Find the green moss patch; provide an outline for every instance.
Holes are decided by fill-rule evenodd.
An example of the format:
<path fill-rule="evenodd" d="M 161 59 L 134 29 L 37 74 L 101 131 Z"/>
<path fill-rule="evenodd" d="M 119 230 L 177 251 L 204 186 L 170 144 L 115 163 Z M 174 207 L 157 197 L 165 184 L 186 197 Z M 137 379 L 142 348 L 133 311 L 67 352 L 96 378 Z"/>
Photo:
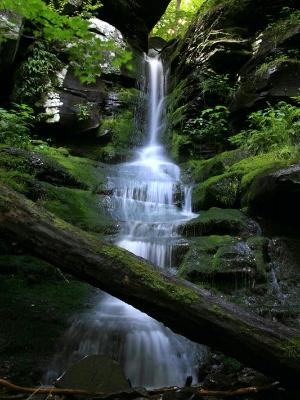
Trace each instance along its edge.
<path fill-rule="evenodd" d="M 109 214 L 105 205 L 106 197 L 87 191 L 62 187 L 56 187 L 45 183 L 44 187 L 47 193 L 46 198 L 39 202 L 41 205 L 51 212 L 67 222 L 76 226 L 86 231 L 105 234 L 109 234 L 116 233 L 117 229 L 116 223 Z"/>
<path fill-rule="evenodd" d="M 192 163 L 192 174 L 195 180 L 199 182 L 195 187 L 193 191 L 193 209 L 196 211 L 213 207 L 240 207 L 241 204 L 247 206 L 250 185 L 255 181 L 255 179 L 268 172 L 272 172 L 292 164 L 294 160 L 282 158 L 278 153 L 270 153 L 239 159 L 245 153 L 233 152 L 226 152 L 208 160 L 196 162 Z M 201 182 L 205 177 L 207 179 Z"/>
<path fill-rule="evenodd" d="M 214 207 L 206 211 L 202 211 L 198 217 L 177 228 L 181 234 L 188 237 L 215 234 L 224 235 L 222 234 L 237 235 L 245 237 L 255 234 L 258 230 L 257 224 L 252 220 L 246 217 L 241 211 L 234 209 L 223 209 Z"/>
<path fill-rule="evenodd" d="M 50 151 L 51 158 L 58 162 L 61 165 L 71 174 L 82 183 L 86 184 L 89 188 L 94 189 L 100 188 L 105 185 L 106 179 L 106 170 L 104 165 L 96 161 L 86 158 L 67 155 L 56 149 Z"/>
<path fill-rule="evenodd" d="M 257 278 L 257 266 L 255 254 L 246 242 L 238 238 L 230 236 L 212 236 L 198 237 L 190 240 L 190 249 L 186 254 L 179 268 L 179 275 L 184 278 L 201 285 L 208 284 L 221 289 L 227 288 L 236 289 L 237 287 L 250 286 Z"/>

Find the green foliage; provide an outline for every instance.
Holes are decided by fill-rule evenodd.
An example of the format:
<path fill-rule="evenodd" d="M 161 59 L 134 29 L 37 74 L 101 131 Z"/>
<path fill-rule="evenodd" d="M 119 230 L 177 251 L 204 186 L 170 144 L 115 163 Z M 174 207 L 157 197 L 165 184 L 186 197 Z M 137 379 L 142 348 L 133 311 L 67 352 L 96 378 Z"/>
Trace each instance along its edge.
<path fill-rule="evenodd" d="M 198 142 L 202 142 L 208 140 L 220 144 L 224 142 L 227 136 L 228 132 L 228 116 L 229 112 L 226 106 L 218 105 L 213 108 L 209 108 L 202 110 L 199 117 L 189 120 L 186 124 L 184 128 L 183 133 L 189 136 L 194 141 Z"/>
<path fill-rule="evenodd" d="M 89 0 L 85 0 L 77 8 L 74 12 L 75 15 L 79 15 L 83 17 L 87 18 L 91 16 L 102 7 L 102 5 L 100 1 Z M 70 1 L 68 0 L 50 0 L 48 5 L 53 9 L 59 11 L 60 13 L 64 13 L 64 12 L 70 3 Z"/>
<path fill-rule="evenodd" d="M 77 118 L 80 121 L 84 121 L 88 120 L 91 115 L 92 110 L 94 105 L 94 103 L 88 102 L 85 104 L 79 104 L 75 105 Z"/>
<path fill-rule="evenodd" d="M 228 74 L 222 75 L 224 74 L 218 74 L 213 71 L 207 71 L 199 76 L 197 80 L 198 82 L 198 86 L 201 91 L 204 100 L 207 95 L 215 95 L 226 104 L 230 103 L 234 93 L 236 91 L 236 87 L 231 84 L 230 79 Z"/>
<path fill-rule="evenodd" d="M 158 36 L 164 38 L 165 40 L 169 40 L 175 37 L 182 36 L 187 29 L 192 19 L 193 19 L 204 0 L 184 0 L 180 1 L 176 0 L 171 0 L 171 1 L 166 11 L 162 17 L 153 30 L 153 36 Z"/>
<path fill-rule="evenodd" d="M 272 151 L 286 148 L 286 146 L 299 146 L 300 142 L 300 108 L 285 102 L 280 102 L 275 106 L 270 106 L 264 110 L 260 110 L 251 114 L 249 118 L 250 129 L 243 131 L 236 135 L 229 138 L 230 143 L 242 148 L 248 150 L 254 154 L 265 153 Z M 294 99 L 299 103 L 299 97 Z"/>
<path fill-rule="evenodd" d="M 32 49 L 31 54 L 26 61 L 22 63 L 17 72 L 16 81 L 16 88 L 14 92 L 14 97 L 17 102 L 25 102 L 33 105 L 37 100 L 42 98 L 43 94 L 47 91 L 49 91 L 58 84 L 57 74 L 63 67 L 62 63 L 53 52 L 49 51 L 49 46 L 44 42 L 36 42 Z"/>
<path fill-rule="evenodd" d="M 134 106 L 136 103 L 137 96 L 140 94 L 139 90 L 138 90 L 135 88 L 123 88 L 121 87 L 118 92 L 118 100 L 121 102 L 125 103 L 126 106 Z"/>
<path fill-rule="evenodd" d="M 128 104 L 135 104 L 136 91 L 127 92 L 122 90 L 120 100 L 123 95 L 127 100 L 127 109 L 119 110 L 109 117 L 104 118 L 101 122 L 101 126 L 99 132 L 99 136 L 106 136 L 110 137 L 110 142 L 105 146 L 101 148 L 98 159 L 105 162 L 109 162 L 126 158 L 130 152 L 130 148 L 135 144 L 133 135 L 134 129 L 134 119 L 132 106 L 128 110 Z"/>
<path fill-rule="evenodd" d="M 275 49 L 274 53 L 272 55 L 265 58 L 265 62 L 259 66 L 255 72 L 256 76 L 260 77 L 266 73 L 271 69 L 278 68 L 281 64 L 285 63 L 294 64 L 299 64 L 300 62 L 300 53 L 298 49 L 285 49 L 284 51 L 280 49 Z"/>
<path fill-rule="evenodd" d="M 64 51 L 67 51 L 71 60 L 75 75 L 80 78 L 82 82 L 89 83 L 95 82 L 96 78 L 101 75 L 101 65 L 109 58 L 114 66 L 117 67 L 131 59 L 131 53 L 118 46 L 111 40 L 105 40 L 98 37 L 93 33 L 89 31 L 89 22 L 80 16 L 74 16 L 62 15 L 41 0 L 0 0 L 0 9 L 9 10 L 13 11 L 29 20 L 33 27 L 30 33 L 35 35 L 37 39 L 43 38 L 50 42 L 59 43 Z M 1 40 L 6 40 L 3 36 Z"/>
<path fill-rule="evenodd" d="M 173 159 L 177 161 L 181 161 L 181 157 L 184 153 L 185 156 L 187 152 L 190 156 L 193 148 L 193 144 L 190 138 L 186 135 L 178 134 L 177 132 L 173 132 L 172 138 L 172 142 L 171 153 Z"/>
<path fill-rule="evenodd" d="M 89 33 L 83 40 L 75 40 L 72 45 L 68 50 L 70 55 L 71 63 L 70 62 L 76 76 L 84 83 L 89 84 L 95 82 L 97 77 L 101 76 L 101 69 L 103 64 L 110 65 L 112 70 L 117 68 L 121 65 L 126 64 L 131 60 L 132 56 L 131 52 L 118 47 L 113 40 L 102 40 L 91 33 Z"/>
<path fill-rule="evenodd" d="M 200 10 L 200 13 L 206 14 L 205 13 L 211 12 L 217 8 L 227 7 L 225 9 L 235 12 L 244 8 L 246 4 L 250 2 L 252 0 L 206 0 Z"/>
<path fill-rule="evenodd" d="M 14 109 L 7 110 L 0 107 L 0 143 L 6 144 L 10 146 L 18 147 L 23 148 L 29 148 L 31 144 L 30 132 L 30 128 L 34 120 L 33 111 L 30 107 L 24 104 L 18 105 L 16 103 Z"/>
<path fill-rule="evenodd" d="M 282 13 L 284 17 L 278 20 L 278 19 L 272 23 L 268 25 L 267 29 L 265 31 L 265 35 L 268 35 L 274 46 L 276 47 L 278 40 L 282 39 L 289 30 L 291 28 L 294 26 L 298 26 L 300 22 L 300 11 L 298 10 L 294 11 L 287 7 L 285 7 Z"/>

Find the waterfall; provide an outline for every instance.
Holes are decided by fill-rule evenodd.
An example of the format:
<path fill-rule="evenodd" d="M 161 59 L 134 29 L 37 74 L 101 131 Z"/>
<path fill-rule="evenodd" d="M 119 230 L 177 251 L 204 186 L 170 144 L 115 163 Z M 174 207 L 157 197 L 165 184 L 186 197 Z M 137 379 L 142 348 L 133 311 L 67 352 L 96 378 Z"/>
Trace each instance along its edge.
<path fill-rule="evenodd" d="M 159 268 L 165 269 L 171 273 L 175 273 L 174 262 L 174 250 L 182 238 L 176 232 L 177 225 L 195 216 L 191 210 L 191 188 L 181 183 L 180 168 L 167 158 L 159 142 L 163 127 L 165 95 L 165 75 L 162 61 L 157 57 L 146 57 L 146 62 L 148 81 L 147 95 L 148 101 L 147 144 L 138 151 L 134 160 L 117 166 L 115 172 L 110 178 L 110 184 L 113 189 L 113 215 L 121 224 L 122 228 L 116 242 L 118 246 L 150 261 Z M 193 343 L 181 336 L 174 334 L 170 329 L 129 305 L 100 291 L 96 299 L 94 308 L 87 314 L 78 317 L 65 335 L 65 347 L 55 361 L 52 371 L 59 365 L 66 365 L 89 354 L 105 354 L 120 361 L 127 377 L 131 380 L 133 386 L 144 386 L 150 388 L 177 385 L 183 385 L 187 376 L 192 376 L 194 383 L 198 382 L 198 371 L 203 347 Z M 175 198 L 180 191 L 181 206 L 175 205 Z"/>

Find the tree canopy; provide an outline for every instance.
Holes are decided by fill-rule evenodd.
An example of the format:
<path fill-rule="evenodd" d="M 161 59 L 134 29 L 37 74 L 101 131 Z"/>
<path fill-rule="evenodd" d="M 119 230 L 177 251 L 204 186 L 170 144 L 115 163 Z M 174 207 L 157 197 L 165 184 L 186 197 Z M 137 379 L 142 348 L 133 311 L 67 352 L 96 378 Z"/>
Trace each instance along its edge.
<path fill-rule="evenodd" d="M 93 16 L 93 12 L 101 7 L 101 3 L 94 4 L 90 1 L 85 2 L 85 4 L 75 16 L 71 16 L 63 14 L 65 2 L 60 0 L 56 2 L 52 0 L 47 4 L 42 0 L 0 0 L 0 10 L 10 11 L 22 16 L 27 20 L 30 21 L 30 25 L 25 27 L 25 31 L 37 39 L 43 39 L 60 46 L 62 51 L 67 52 L 76 76 L 86 83 L 93 83 L 97 77 L 101 75 L 101 66 L 108 54 L 112 56 L 112 66 L 118 66 L 129 61 L 131 57 L 131 53 L 117 45 L 114 41 L 106 39 L 97 35 L 90 31 L 90 25 L 89 18 Z M 5 36 L 0 34 L 0 41 L 5 40 Z"/>
<path fill-rule="evenodd" d="M 180 36 L 185 32 L 190 22 L 196 14 L 202 4 L 205 0 L 171 0 L 171 1 L 165 13 L 157 24 L 153 30 L 153 35 L 162 37 L 166 40 L 169 40 L 175 37 Z"/>

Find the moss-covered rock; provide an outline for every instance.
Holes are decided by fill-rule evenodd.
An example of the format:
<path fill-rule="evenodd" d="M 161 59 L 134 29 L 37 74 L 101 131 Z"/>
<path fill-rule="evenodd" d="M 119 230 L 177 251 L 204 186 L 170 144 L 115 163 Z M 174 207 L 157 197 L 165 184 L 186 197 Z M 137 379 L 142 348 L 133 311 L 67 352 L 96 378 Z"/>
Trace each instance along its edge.
<path fill-rule="evenodd" d="M 87 191 L 62 187 L 57 187 L 47 184 L 44 185 L 46 195 L 39 203 L 48 210 L 64 220 L 86 231 L 105 234 L 115 234 L 118 230 L 118 226 L 115 220 L 113 219 L 108 211 L 109 199 L 107 196 L 100 195 L 91 191 Z"/>
<path fill-rule="evenodd" d="M 87 231 L 103 234 L 115 234 L 119 228 L 111 216 L 108 210 L 110 203 L 106 186 L 106 178 L 107 168 L 101 163 L 85 158 L 70 156 L 66 149 L 57 149 L 47 146 L 45 154 L 41 152 L 33 152 L 11 148 L 0 148 L 0 181 L 25 195 L 31 199 L 38 202 L 48 210 L 66 221 Z"/>
<path fill-rule="evenodd" d="M 230 235 L 237 235 L 243 237 L 259 234 L 260 229 L 257 223 L 249 218 L 239 210 L 231 209 L 212 208 L 207 211 L 202 211 L 198 217 L 189 221 L 183 225 L 179 226 L 178 231 L 183 235 L 189 237 L 214 234 L 221 235 L 227 234 Z"/>
<path fill-rule="evenodd" d="M 300 182 L 300 166 L 298 163 L 287 168 L 283 168 L 275 171 L 276 172 L 267 172 L 256 176 L 248 187 L 243 197 L 244 204 L 248 206 L 250 213 L 257 214 L 270 218 L 276 217 L 277 220 L 298 227 L 299 221 Z"/>
<path fill-rule="evenodd" d="M 248 154 L 244 151 L 238 149 L 224 152 L 217 155 L 211 158 L 204 160 L 189 160 L 185 168 L 190 171 L 192 178 L 196 183 L 200 183 L 212 177 L 221 175 L 227 171 L 232 165 L 244 159 Z"/>
<path fill-rule="evenodd" d="M 263 175 L 293 164 L 294 160 L 289 157 L 285 158 L 281 157 L 279 153 L 273 152 L 251 156 L 241 151 L 236 151 L 222 153 L 208 160 L 190 163 L 192 174 L 197 182 L 202 178 L 208 178 L 194 186 L 192 199 L 194 211 L 204 210 L 214 206 L 219 207 L 238 207 L 242 205 L 246 207 L 251 196 L 249 189 L 253 182 Z"/>
<path fill-rule="evenodd" d="M 86 189 L 87 187 L 83 180 L 81 181 L 59 162 L 55 159 L 59 157 L 45 154 L 33 151 L 22 150 L 24 149 L 3 147 L 0 151 L 1 156 L 0 167 L 1 167 L 9 171 L 17 171 L 21 173 L 30 175 L 38 180 L 48 182 L 56 185 L 63 186 L 78 187 L 76 188 Z M 62 154 L 60 160 L 66 157 Z M 58 151 L 57 154 L 61 154 Z"/>
<path fill-rule="evenodd" d="M 234 288 L 242 286 L 248 286 L 254 282 L 259 276 L 255 254 L 246 242 L 240 239 L 228 236 L 215 236 L 199 237 L 195 238 L 190 241 L 190 248 L 186 254 L 179 268 L 179 275 L 184 278 L 200 284 L 208 284 L 218 288 Z"/>
<path fill-rule="evenodd" d="M 198 211 L 202 210 L 206 210 L 212 207 L 223 207 L 228 208 L 239 207 L 240 187 L 241 175 L 237 173 L 233 172 L 231 173 L 229 172 L 224 174 L 211 177 L 202 183 L 196 185 L 193 190 L 192 198 L 192 202 L 193 210 Z"/>
<path fill-rule="evenodd" d="M 268 253 L 269 239 L 261 236 L 253 236 L 249 238 L 248 238 L 246 242 L 250 249 L 253 251 L 255 259 L 257 271 L 261 278 L 265 278 L 266 277 L 266 273 L 269 269 L 269 257 Z"/>

